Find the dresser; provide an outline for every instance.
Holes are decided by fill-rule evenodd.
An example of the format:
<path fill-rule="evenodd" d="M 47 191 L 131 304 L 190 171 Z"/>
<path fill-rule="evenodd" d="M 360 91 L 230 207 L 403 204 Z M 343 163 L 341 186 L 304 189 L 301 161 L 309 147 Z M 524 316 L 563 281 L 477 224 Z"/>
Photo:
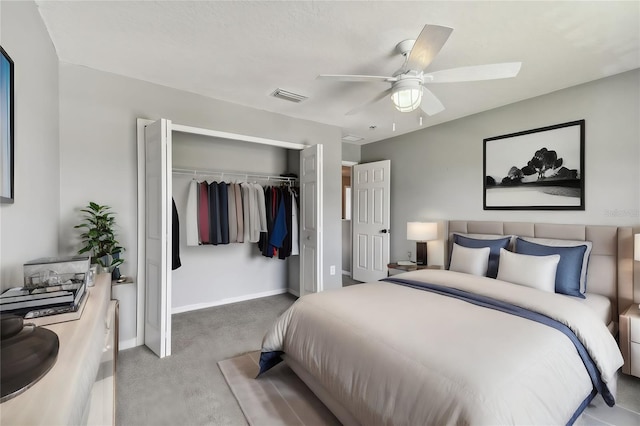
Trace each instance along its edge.
<path fill-rule="evenodd" d="M 620 315 L 619 321 L 620 341 L 620 346 L 624 360 L 624 364 L 622 368 L 623 373 L 635 376 L 640 378 L 640 308 L 638 304 L 634 303 Z"/>
<path fill-rule="evenodd" d="M 85 307 L 80 319 L 43 326 L 57 334 L 59 339 L 59 353 L 55 364 L 45 376 L 24 392 L 0 405 L 0 425 L 113 425 L 115 421 L 115 370 L 117 350 L 118 302 L 111 300 L 111 274 L 99 274 L 96 279 L 95 285 L 89 288 Z"/>

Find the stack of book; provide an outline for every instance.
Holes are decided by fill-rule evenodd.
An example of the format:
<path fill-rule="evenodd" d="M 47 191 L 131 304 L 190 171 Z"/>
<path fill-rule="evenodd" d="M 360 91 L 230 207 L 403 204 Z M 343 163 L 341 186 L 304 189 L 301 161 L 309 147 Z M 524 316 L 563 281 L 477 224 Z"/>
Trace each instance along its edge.
<path fill-rule="evenodd" d="M 27 289 L 23 287 L 17 287 L 9 289 L 0 295 L 0 313 L 9 313 L 19 315 L 28 319 L 77 311 L 81 305 L 85 296 L 86 285 L 83 281 L 82 283 L 77 283 L 49 286 L 33 289 Z"/>

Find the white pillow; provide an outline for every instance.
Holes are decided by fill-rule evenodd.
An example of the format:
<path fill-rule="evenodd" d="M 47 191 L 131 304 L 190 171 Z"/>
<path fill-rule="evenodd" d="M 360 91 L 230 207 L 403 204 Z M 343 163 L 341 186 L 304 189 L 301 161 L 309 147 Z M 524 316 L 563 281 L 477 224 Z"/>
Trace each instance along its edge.
<path fill-rule="evenodd" d="M 560 255 L 556 254 L 547 256 L 540 256 L 526 255 L 514 253 L 501 249 L 500 252 L 500 259 L 497 279 L 517 284 L 534 288 L 548 292 L 555 293 L 555 283 L 557 266 L 560 260 Z"/>
<path fill-rule="evenodd" d="M 490 252 L 490 247 L 478 248 L 468 248 L 454 243 L 453 246 L 450 266 L 449 270 L 480 276 L 486 276 L 487 272 Z"/>

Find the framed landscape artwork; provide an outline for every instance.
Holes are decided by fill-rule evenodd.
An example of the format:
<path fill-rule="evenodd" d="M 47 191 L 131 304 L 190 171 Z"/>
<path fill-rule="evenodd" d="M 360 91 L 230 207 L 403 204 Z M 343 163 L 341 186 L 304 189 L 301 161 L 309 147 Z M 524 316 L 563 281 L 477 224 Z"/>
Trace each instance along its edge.
<path fill-rule="evenodd" d="M 521 132 L 484 139 L 484 210 L 585 210 L 584 187 L 584 161 L 585 119 Z"/>
<path fill-rule="evenodd" d="M 0 203 L 13 203 L 14 199 L 14 65 L 12 60 L 2 47 L 0 47 Z"/>

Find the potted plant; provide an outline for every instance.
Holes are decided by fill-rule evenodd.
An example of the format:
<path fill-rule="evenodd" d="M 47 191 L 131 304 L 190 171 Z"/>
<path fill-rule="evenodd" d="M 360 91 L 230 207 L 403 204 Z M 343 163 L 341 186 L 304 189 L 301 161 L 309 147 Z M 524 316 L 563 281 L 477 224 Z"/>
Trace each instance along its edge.
<path fill-rule="evenodd" d="M 88 206 L 80 211 L 84 213 L 83 223 L 74 226 L 74 228 L 83 230 L 81 237 L 84 245 L 78 252 L 78 254 L 90 253 L 92 264 L 97 263 L 104 272 L 109 272 L 118 276 L 114 277 L 119 278 L 119 272 L 118 267 L 125 261 L 120 257 L 120 253 L 124 250 L 115 238 L 115 234 L 113 228 L 115 224 L 115 220 L 114 213 L 110 211 L 111 207 L 104 205 L 100 205 L 90 201 Z"/>

